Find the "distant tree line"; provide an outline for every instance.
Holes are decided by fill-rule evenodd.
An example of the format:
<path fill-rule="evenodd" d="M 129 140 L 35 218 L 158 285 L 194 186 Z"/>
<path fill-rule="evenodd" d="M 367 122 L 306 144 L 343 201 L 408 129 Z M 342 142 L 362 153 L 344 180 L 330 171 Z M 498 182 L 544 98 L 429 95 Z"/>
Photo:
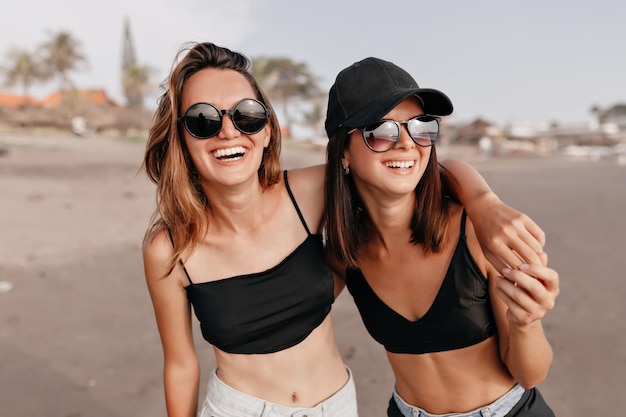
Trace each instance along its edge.
<path fill-rule="evenodd" d="M 46 40 L 32 50 L 14 47 L 6 53 L 5 60 L 0 66 L 0 73 L 3 77 L 3 84 L 8 87 L 20 87 L 24 96 L 29 96 L 30 90 L 35 84 L 45 84 L 57 80 L 59 91 L 66 94 L 77 90 L 69 74 L 87 69 L 88 63 L 86 57 L 82 51 L 82 43 L 67 31 L 49 32 Z M 149 66 L 139 64 L 134 53 L 128 20 L 125 20 L 123 62 L 121 73 L 121 83 L 127 106 L 139 108 L 143 107 L 143 98 L 147 93 L 150 87 L 150 80 L 153 69 Z"/>
<path fill-rule="evenodd" d="M 323 131 L 322 124 L 325 110 L 326 94 L 320 89 L 319 80 L 309 69 L 305 63 L 297 63 L 286 57 L 267 57 L 262 56 L 253 58 L 252 74 L 282 113 L 285 127 L 298 124 L 310 127 L 314 131 Z M 65 30 L 57 32 L 48 32 L 48 39 L 32 50 L 13 48 L 6 53 L 5 62 L 0 64 L 0 76 L 4 77 L 4 86 L 21 87 L 24 96 L 28 96 L 32 86 L 39 83 L 58 82 L 60 92 L 70 92 L 76 89 L 69 73 L 85 70 L 88 64 L 79 40 Z M 152 67 L 138 62 L 131 34 L 129 20 L 125 19 L 124 26 L 122 54 L 121 84 L 127 107 L 143 108 L 143 98 L 155 88 L 151 81 L 155 71 Z M 589 110 L 600 122 L 617 121 L 621 127 L 626 125 L 626 104 L 620 103 L 606 108 L 594 106 Z"/>
<path fill-rule="evenodd" d="M 86 59 L 80 49 L 80 43 L 68 33 L 62 32 L 48 32 L 49 39 L 38 46 L 32 51 L 15 47 L 9 50 L 6 55 L 6 64 L 1 66 L 4 77 L 4 85 L 9 86 L 21 86 L 24 95 L 28 95 L 31 87 L 37 83 L 44 83 L 56 78 L 60 83 L 59 87 L 62 92 L 74 87 L 68 73 L 81 69 L 86 63 Z"/>
<path fill-rule="evenodd" d="M 56 81 L 61 93 L 70 93 L 77 90 L 70 74 L 84 70 L 89 66 L 80 41 L 67 31 L 52 32 L 48 31 L 46 40 L 32 50 L 13 47 L 6 54 L 4 62 L 0 62 L 0 72 L 5 86 L 21 88 L 23 96 L 27 96 L 35 84 L 44 84 Z M 286 57 L 261 57 L 253 58 L 252 74 L 282 113 L 285 127 L 297 124 L 307 126 L 316 131 L 323 131 L 322 124 L 325 109 L 326 93 L 321 90 L 318 77 L 313 75 L 305 63 L 297 63 Z M 155 88 L 152 80 L 155 70 L 151 66 L 140 64 L 137 59 L 128 19 L 125 19 L 124 25 L 122 53 L 121 84 L 127 107 L 143 108 L 143 98 Z"/>

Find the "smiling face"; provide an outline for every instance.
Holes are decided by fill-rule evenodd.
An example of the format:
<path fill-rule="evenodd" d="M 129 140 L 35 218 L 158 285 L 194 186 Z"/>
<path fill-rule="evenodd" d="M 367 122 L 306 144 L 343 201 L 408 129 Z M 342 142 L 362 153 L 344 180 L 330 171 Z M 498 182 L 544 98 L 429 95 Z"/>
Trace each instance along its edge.
<path fill-rule="evenodd" d="M 270 141 L 270 126 L 269 122 L 261 131 L 254 134 L 245 134 L 236 129 L 229 115 L 223 115 L 222 120 L 222 126 L 217 135 L 208 139 L 197 139 L 183 128 L 184 140 L 192 161 L 198 173 L 205 190 L 212 188 L 218 189 L 222 186 L 232 186 L 249 181 L 258 181 L 258 170 L 262 162 L 264 148 L 268 146 Z M 232 70 L 209 68 L 197 72 L 187 80 L 183 89 L 181 115 L 195 103 L 204 102 L 212 104 L 218 109 L 230 109 L 244 98 L 257 98 L 253 88 L 242 74 Z"/>
<path fill-rule="evenodd" d="M 350 172 L 357 188 L 362 197 L 366 199 L 370 195 L 376 202 L 387 196 L 400 196 L 412 193 L 420 180 L 428 164 L 431 152 L 431 147 L 422 147 L 415 144 L 406 129 L 406 125 L 402 125 L 399 141 L 394 148 L 386 152 L 378 153 L 374 152 L 367 147 L 364 141 L 360 129 L 351 133 L 349 144 L 344 151 L 343 164 L 350 167 Z M 387 120 L 404 121 L 424 113 L 420 103 L 414 96 L 401 102 L 382 118 Z"/>

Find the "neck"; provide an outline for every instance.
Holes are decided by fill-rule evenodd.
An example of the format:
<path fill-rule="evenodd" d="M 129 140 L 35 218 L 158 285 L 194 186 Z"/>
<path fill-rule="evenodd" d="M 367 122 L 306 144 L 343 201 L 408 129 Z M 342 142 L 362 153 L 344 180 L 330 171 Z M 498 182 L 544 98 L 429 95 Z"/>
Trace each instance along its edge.
<path fill-rule="evenodd" d="M 384 200 L 371 198 L 363 198 L 364 203 L 369 213 L 372 220 L 379 232 L 380 245 L 386 248 L 393 244 L 392 242 L 396 241 L 407 242 L 411 234 L 411 221 L 413 214 L 415 203 L 415 193 L 412 192 L 395 199 Z"/>
<path fill-rule="evenodd" d="M 263 223 L 265 216 L 265 208 L 267 205 L 267 190 L 264 191 L 256 180 L 254 183 L 243 185 L 224 187 L 218 189 L 205 187 L 205 191 L 209 202 L 209 217 L 210 229 L 219 230 L 226 230 L 232 232 L 239 233 L 256 229 L 258 225 Z"/>

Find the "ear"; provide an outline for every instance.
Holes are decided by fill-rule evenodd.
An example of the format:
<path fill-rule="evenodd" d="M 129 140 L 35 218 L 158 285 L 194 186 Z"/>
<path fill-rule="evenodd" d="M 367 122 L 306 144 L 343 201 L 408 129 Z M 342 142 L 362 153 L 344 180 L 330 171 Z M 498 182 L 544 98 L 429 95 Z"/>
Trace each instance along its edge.
<path fill-rule="evenodd" d="M 270 124 L 266 125 L 264 129 L 265 133 L 264 146 L 264 148 L 267 148 L 269 146 L 271 139 L 271 130 L 268 125 Z"/>
<path fill-rule="evenodd" d="M 347 168 L 349 168 L 350 164 L 350 156 L 349 151 L 345 150 L 341 159 L 341 161 L 342 167 Z"/>

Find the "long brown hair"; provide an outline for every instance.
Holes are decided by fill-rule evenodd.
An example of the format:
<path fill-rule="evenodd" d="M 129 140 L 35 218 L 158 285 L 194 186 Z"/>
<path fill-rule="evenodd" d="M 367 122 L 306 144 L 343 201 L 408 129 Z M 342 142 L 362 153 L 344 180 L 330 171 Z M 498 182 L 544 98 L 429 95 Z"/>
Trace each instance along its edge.
<path fill-rule="evenodd" d="M 381 234 L 370 216 L 367 208 L 360 198 L 351 174 L 344 175 L 341 163 L 344 151 L 350 145 L 350 136 L 346 127 L 340 127 L 330 139 L 327 149 L 327 157 L 325 187 L 325 202 L 326 206 L 324 222 L 327 235 L 327 252 L 338 262 L 348 267 L 358 267 L 358 248 Z M 435 147 L 433 146 L 425 171 L 415 189 L 416 197 L 411 223 L 411 243 L 421 244 L 426 252 L 437 252 L 442 249 L 449 221 L 448 200 L 444 194 Z"/>
<path fill-rule="evenodd" d="M 162 229 L 167 229 L 171 235 L 174 250 L 170 266 L 170 272 L 181 255 L 190 251 L 206 232 L 208 225 L 207 211 L 210 207 L 210 203 L 200 183 L 197 171 L 190 158 L 178 119 L 182 112 L 181 103 L 182 94 L 185 83 L 192 75 L 206 68 L 215 68 L 235 71 L 243 75 L 251 85 L 259 100 L 270 110 L 270 144 L 264 150 L 262 161 L 258 171 L 259 182 L 264 190 L 276 184 L 280 178 L 280 167 L 279 163 L 281 140 L 279 123 L 268 99 L 250 73 L 250 60 L 242 54 L 209 42 L 189 44 L 180 49 L 176 56 L 171 73 L 161 86 L 162 93 L 158 100 L 158 106 L 154 114 L 142 166 L 150 180 L 156 184 L 156 208 L 145 236 L 144 243 Z"/>

